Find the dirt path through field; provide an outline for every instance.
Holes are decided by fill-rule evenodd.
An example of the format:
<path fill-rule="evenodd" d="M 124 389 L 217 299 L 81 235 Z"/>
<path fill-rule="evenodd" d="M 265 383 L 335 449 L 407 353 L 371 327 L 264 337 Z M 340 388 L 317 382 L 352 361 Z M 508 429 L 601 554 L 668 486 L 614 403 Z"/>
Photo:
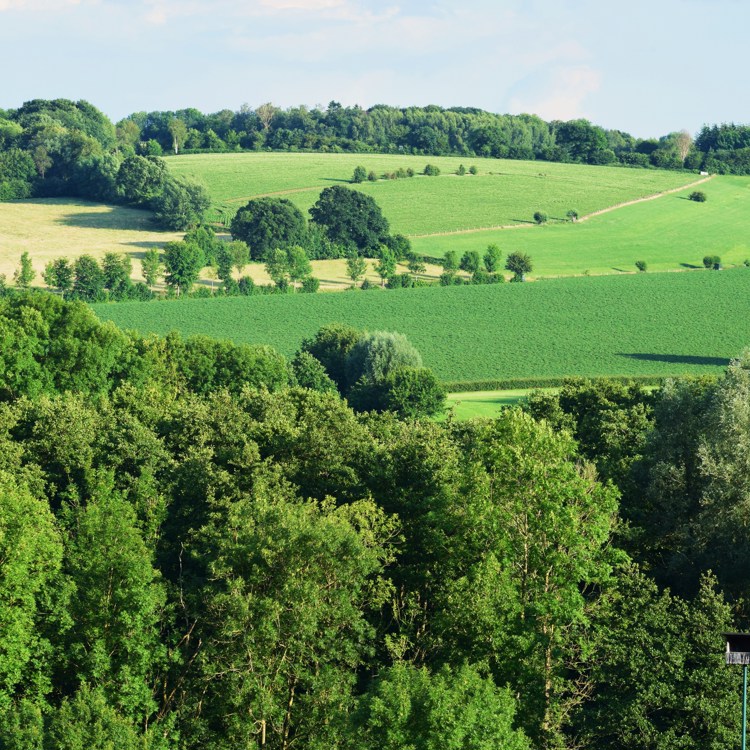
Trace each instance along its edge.
<path fill-rule="evenodd" d="M 579 217 L 576 223 L 586 221 L 590 218 L 611 212 L 630 205 L 653 200 L 700 185 L 714 178 L 716 175 L 710 175 L 701 179 L 685 185 L 648 196 L 631 200 L 610 206 Z M 490 226 L 417 235 L 409 235 L 410 239 L 415 239 L 476 233 L 497 230 L 520 229 L 538 226 L 532 222 L 518 224 Z"/>

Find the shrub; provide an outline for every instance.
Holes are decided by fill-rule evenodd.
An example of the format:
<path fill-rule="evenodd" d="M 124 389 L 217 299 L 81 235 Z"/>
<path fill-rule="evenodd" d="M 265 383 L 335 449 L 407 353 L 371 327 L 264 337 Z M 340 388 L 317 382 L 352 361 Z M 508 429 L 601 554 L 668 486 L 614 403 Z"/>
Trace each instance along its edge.
<path fill-rule="evenodd" d="M 316 277 L 312 276 L 308 276 L 303 279 L 301 284 L 300 291 L 304 293 L 314 293 L 318 292 L 320 285 L 320 280 Z"/>
<path fill-rule="evenodd" d="M 432 416 L 443 410 L 445 401 L 445 390 L 432 372 L 428 368 L 407 366 L 394 369 L 382 378 L 373 381 L 363 378 L 354 386 L 348 396 L 349 402 L 354 409 L 360 411 L 392 411 L 402 417 Z"/>
<path fill-rule="evenodd" d="M 548 217 L 546 213 L 540 211 L 536 211 L 533 216 L 534 221 L 539 225 L 546 223 L 548 219 Z"/>
<path fill-rule="evenodd" d="M 414 169 L 410 167 L 406 169 L 406 176 L 409 177 L 413 177 L 415 174 Z"/>
<path fill-rule="evenodd" d="M 459 176 L 464 176 L 466 173 L 466 169 L 463 164 L 460 164 L 457 170 L 456 169 L 456 174 Z"/>
<path fill-rule="evenodd" d="M 703 264 L 705 268 L 710 269 L 719 270 L 721 266 L 721 260 L 720 256 L 714 255 L 708 255 L 703 257 Z"/>
<path fill-rule="evenodd" d="M 295 379 L 297 384 L 301 387 L 320 392 L 337 392 L 336 383 L 329 377 L 324 367 L 319 360 L 306 351 L 300 351 L 296 355 L 291 364 Z"/>
<path fill-rule="evenodd" d="M 410 274 L 406 273 L 395 274 L 388 278 L 387 288 L 391 289 L 402 288 L 412 288 L 414 285 L 414 279 Z"/>
<path fill-rule="evenodd" d="M 706 194 L 701 191 L 693 191 L 688 197 L 690 201 L 699 202 L 706 202 Z"/>
<path fill-rule="evenodd" d="M 375 172 L 371 170 L 368 174 L 367 177 L 368 181 L 377 181 L 378 178 Z"/>
<path fill-rule="evenodd" d="M 524 281 L 525 274 L 532 272 L 532 266 L 530 257 L 525 253 L 515 252 L 508 255 L 506 262 L 505 268 L 514 274 L 513 281 L 520 282 Z"/>
<path fill-rule="evenodd" d="M 647 264 L 644 260 L 639 260 L 634 263 L 639 272 L 646 272 L 647 268 Z"/>
<path fill-rule="evenodd" d="M 358 165 L 354 170 L 351 180 L 352 183 L 362 183 L 367 177 L 367 173 L 364 167 Z"/>
<path fill-rule="evenodd" d="M 493 273 L 497 272 L 499 270 L 502 257 L 501 249 L 496 244 L 489 244 L 483 258 L 485 267 L 488 272 Z"/>
<path fill-rule="evenodd" d="M 471 167 L 470 165 L 469 172 L 470 174 L 475 175 L 478 173 L 478 170 L 476 166 L 472 165 Z"/>
<path fill-rule="evenodd" d="M 579 215 L 577 211 L 573 209 L 567 211 L 566 216 L 570 221 L 575 222 L 578 220 Z"/>
<path fill-rule="evenodd" d="M 435 165 L 427 164 L 424 169 L 423 174 L 427 176 L 440 176 L 440 169 Z"/>

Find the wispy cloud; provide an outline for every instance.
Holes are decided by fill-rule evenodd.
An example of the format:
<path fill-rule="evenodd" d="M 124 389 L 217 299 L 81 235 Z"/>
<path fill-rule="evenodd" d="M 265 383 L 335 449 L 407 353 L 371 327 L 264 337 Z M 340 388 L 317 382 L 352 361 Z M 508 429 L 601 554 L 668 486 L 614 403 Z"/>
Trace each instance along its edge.
<path fill-rule="evenodd" d="M 536 114 L 545 119 L 569 120 L 587 116 L 586 101 L 589 96 L 599 91 L 602 81 L 602 73 L 588 66 L 582 66 L 552 68 L 546 76 L 547 80 L 545 84 L 538 87 L 536 91 L 528 90 L 523 95 L 511 97 L 509 101 L 510 111 L 518 113 L 524 112 Z"/>

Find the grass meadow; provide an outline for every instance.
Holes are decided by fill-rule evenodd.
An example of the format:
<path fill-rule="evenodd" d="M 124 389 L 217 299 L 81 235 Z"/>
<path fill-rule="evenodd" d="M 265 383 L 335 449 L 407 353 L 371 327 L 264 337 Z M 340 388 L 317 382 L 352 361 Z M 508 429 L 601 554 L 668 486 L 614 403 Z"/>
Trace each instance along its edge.
<path fill-rule="evenodd" d="M 440 166 L 442 175 L 429 178 L 418 174 L 411 178 L 365 182 L 352 187 L 372 196 L 381 207 L 393 231 L 411 236 L 489 227 L 530 225 L 535 211 L 541 210 L 554 219 L 564 220 L 568 210 L 575 209 L 582 215 L 616 204 L 682 186 L 696 180 L 695 174 L 653 170 L 643 170 L 543 162 L 468 158 L 362 154 L 272 153 L 254 153 L 185 155 L 167 158 L 171 172 L 195 177 L 204 183 L 215 201 L 231 214 L 253 197 L 270 194 L 288 198 L 306 214 L 323 188 L 336 184 L 347 184 L 357 164 L 379 175 L 402 167 L 421 172 L 427 162 Z M 458 177 L 455 173 L 460 164 L 477 166 L 478 174 Z"/>
<path fill-rule="evenodd" d="M 584 273 L 599 274 L 635 271 L 635 260 L 646 260 L 649 270 L 656 271 L 701 268 L 704 255 L 720 255 L 725 265 L 738 265 L 750 257 L 750 177 L 718 176 L 700 187 L 708 196 L 705 204 L 687 200 L 690 190 L 665 195 L 657 199 L 624 207 L 575 224 L 554 224 L 517 231 L 502 230 L 436 237 L 415 238 L 411 241 L 416 252 L 440 258 L 448 250 L 455 250 L 460 256 L 467 250 L 484 250 L 489 243 L 497 243 L 505 253 L 517 250 L 528 253 L 532 258 L 535 276 L 575 275 Z"/>
<path fill-rule="evenodd" d="M 526 379 L 557 379 L 567 376 L 660 376 L 719 373 L 750 341 L 750 268 L 737 270 L 552 279 L 532 283 L 309 295 L 287 295 L 100 305 L 94 307 L 100 318 L 145 333 L 178 330 L 187 335 L 199 333 L 240 342 L 270 344 L 286 355 L 293 354 L 303 338 L 310 336 L 323 324 L 343 321 L 361 329 L 401 331 L 421 350 L 425 363 L 445 382 Z"/>

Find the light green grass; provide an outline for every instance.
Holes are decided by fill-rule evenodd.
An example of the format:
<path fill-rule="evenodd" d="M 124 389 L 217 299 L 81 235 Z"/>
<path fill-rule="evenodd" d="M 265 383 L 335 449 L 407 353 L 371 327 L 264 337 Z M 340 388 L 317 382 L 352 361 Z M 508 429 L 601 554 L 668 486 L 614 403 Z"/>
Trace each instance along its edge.
<path fill-rule="evenodd" d="M 696 180 L 696 175 L 676 172 L 508 160 L 390 155 L 297 153 L 259 153 L 178 156 L 169 158 L 166 162 L 173 173 L 193 176 L 205 183 L 215 203 L 225 204 L 232 213 L 254 196 L 270 194 L 288 198 L 306 213 L 324 187 L 343 183 L 374 197 L 390 222 L 392 231 L 412 235 L 530 223 L 536 210 L 544 211 L 552 218 L 565 219 L 568 209 L 575 209 L 581 215 L 619 203 L 675 188 Z M 443 173 L 437 177 L 422 176 L 349 185 L 349 180 L 357 164 L 380 174 L 403 167 L 421 171 L 427 162 L 438 165 Z M 465 166 L 476 165 L 479 174 L 460 177 L 453 174 L 462 162 Z"/>
<path fill-rule="evenodd" d="M 489 243 L 497 243 L 504 252 L 521 251 L 531 255 L 535 276 L 573 275 L 588 271 L 593 274 L 635 272 L 635 260 L 645 260 L 652 271 L 701 267 L 704 255 L 720 255 L 726 265 L 740 264 L 750 256 L 750 177 L 714 177 L 701 187 L 709 199 L 703 204 L 685 199 L 691 190 L 666 195 L 654 200 L 620 208 L 578 224 L 552 225 L 512 231 L 508 230 L 416 239 L 412 241 L 416 252 L 441 258 L 447 250 L 454 250 L 460 255 L 469 250 L 483 251 Z"/>
<path fill-rule="evenodd" d="M 309 295 L 284 295 L 145 303 L 125 303 L 96 306 L 97 315 L 127 328 L 164 333 L 176 328 L 186 334 L 200 333 L 241 342 L 270 344 L 290 356 L 304 338 L 313 335 L 321 325 L 341 321 L 362 329 L 402 331 L 419 347 L 425 362 L 444 381 L 478 381 L 529 378 L 554 379 L 573 376 L 716 374 L 750 342 L 750 268 L 733 270 L 555 279 L 535 283 Z"/>
<path fill-rule="evenodd" d="M 518 403 L 527 397 L 531 390 L 527 389 L 520 390 L 484 391 L 455 393 L 448 394 L 446 400 L 446 411 L 441 418 L 445 419 L 449 417 L 458 420 L 463 420 L 477 417 L 490 418 L 498 416 L 503 409 Z"/>

